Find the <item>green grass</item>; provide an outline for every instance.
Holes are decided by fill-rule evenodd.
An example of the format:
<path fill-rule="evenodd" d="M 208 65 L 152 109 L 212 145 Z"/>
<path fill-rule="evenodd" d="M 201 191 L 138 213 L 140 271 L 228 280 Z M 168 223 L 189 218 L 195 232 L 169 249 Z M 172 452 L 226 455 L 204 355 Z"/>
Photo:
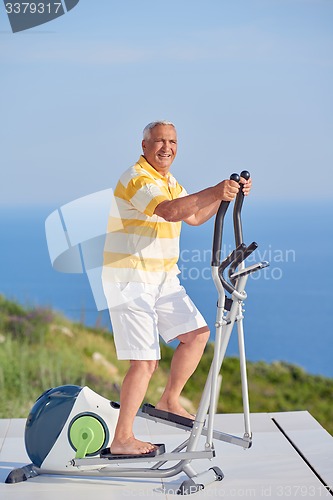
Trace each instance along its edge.
<path fill-rule="evenodd" d="M 15 418 L 26 417 L 38 396 L 48 388 L 66 384 L 87 385 L 92 389 L 109 399 L 119 400 L 119 388 L 129 363 L 117 360 L 112 336 L 106 330 L 95 328 L 88 328 L 80 324 L 72 322 L 48 309 L 25 308 L 0 296 L 0 418 Z M 247 362 L 251 412 L 271 412 L 308 410 L 329 433 L 333 434 L 333 379 L 308 374 L 300 367 L 282 362 L 277 362 L 270 364 L 263 362 Z M 218 412 L 233 413 L 242 412 L 242 403 L 240 381 L 239 360 L 233 356 L 225 359 L 222 369 L 222 388 L 218 406 Z M 196 372 L 191 378 L 184 389 L 184 395 L 197 407 L 209 368 L 213 352 L 212 344 L 208 345 Z M 151 380 L 146 399 L 153 404 L 157 402 L 160 393 L 166 382 L 173 350 L 162 344 L 162 357 L 158 370 Z"/>

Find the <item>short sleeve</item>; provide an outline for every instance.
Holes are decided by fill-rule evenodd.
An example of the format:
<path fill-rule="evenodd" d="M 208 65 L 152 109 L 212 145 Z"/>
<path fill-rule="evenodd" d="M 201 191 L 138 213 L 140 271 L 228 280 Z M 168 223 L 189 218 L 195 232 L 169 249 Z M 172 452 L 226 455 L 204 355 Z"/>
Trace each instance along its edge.
<path fill-rule="evenodd" d="M 135 178 L 130 181 L 127 187 L 127 195 L 129 200 L 134 207 L 139 211 L 150 217 L 153 215 L 156 208 L 162 201 L 168 200 L 168 198 L 161 188 L 156 184 L 154 182 L 152 178 L 144 176 L 140 176 Z"/>

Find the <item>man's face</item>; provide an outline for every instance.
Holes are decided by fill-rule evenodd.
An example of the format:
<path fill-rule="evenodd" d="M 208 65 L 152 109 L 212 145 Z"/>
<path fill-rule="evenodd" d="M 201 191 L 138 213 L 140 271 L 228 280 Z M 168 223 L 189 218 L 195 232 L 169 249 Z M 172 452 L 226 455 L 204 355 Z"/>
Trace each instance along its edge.
<path fill-rule="evenodd" d="M 157 125 L 151 130 L 149 139 L 141 141 L 144 155 L 149 164 L 155 168 L 160 174 L 164 175 L 168 172 L 177 152 L 177 134 L 175 128 L 170 125 Z"/>

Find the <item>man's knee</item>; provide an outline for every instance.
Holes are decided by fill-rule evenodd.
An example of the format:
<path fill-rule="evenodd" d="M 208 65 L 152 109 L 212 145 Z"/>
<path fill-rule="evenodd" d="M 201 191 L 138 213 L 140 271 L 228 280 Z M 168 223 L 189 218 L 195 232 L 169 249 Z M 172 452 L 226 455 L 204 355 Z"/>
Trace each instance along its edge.
<path fill-rule="evenodd" d="M 142 375 L 146 375 L 151 377 L 158 366 L 158 360 L 131 360 L 130 362 L 131 368 L 136 370 L 137 371 L 142 373 Z"/>
<path fill-rule="evenodd" d="M 195 342 L 206 344 L 209 338 L 210 332 L 209 327 L 205 326 L 178 336 L 177 338 L 181 343 L 188 344 Z"/>

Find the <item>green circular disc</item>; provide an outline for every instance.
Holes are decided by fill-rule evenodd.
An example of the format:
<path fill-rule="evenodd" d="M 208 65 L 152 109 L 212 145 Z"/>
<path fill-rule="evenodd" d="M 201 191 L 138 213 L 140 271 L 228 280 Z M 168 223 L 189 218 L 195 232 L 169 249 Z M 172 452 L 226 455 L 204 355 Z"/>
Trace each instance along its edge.
<path fill-rule="evenodd" d="M 99 451 L 104 446 L 106 434 L 102 424 L 96 417 L 89 415 L 84 415 L 78 417 L 72 424 L 68 434 L 72 445 L 75 450 L 81 449 L 87 445 L 86 454 L 93 454 Z"/>

